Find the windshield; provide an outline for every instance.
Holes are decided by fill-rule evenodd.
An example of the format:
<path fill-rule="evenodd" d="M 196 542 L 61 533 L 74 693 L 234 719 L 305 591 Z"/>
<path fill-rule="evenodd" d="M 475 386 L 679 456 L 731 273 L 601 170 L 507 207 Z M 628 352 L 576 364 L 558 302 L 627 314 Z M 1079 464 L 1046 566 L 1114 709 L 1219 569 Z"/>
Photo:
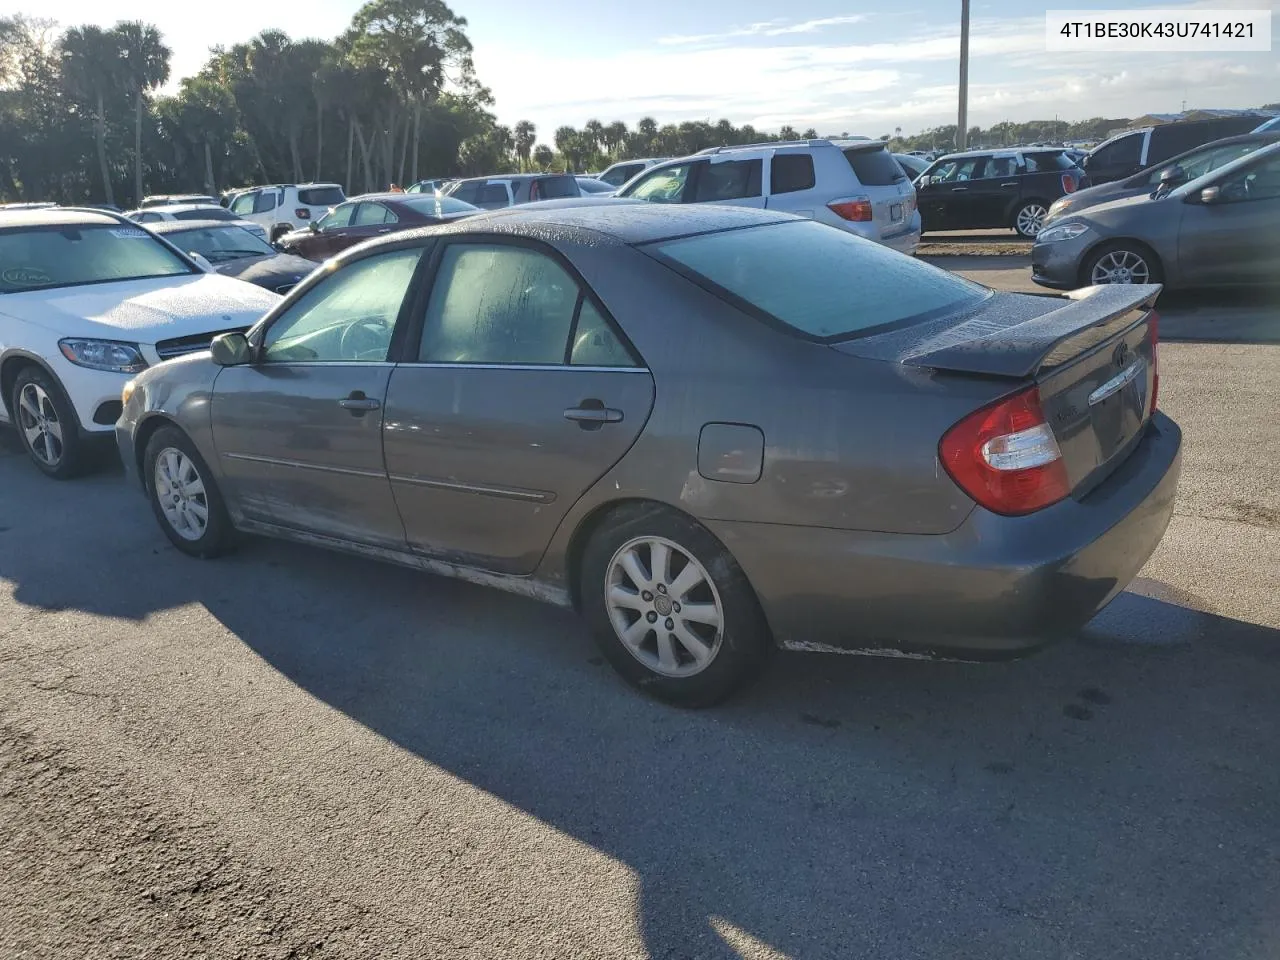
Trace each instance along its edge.
<path fill-rule="evenodd" d="M 191 274 L 197 272 L 191 265 L 142 228 L 114 224 L 97 225 L 45 226 L 19 230 L 0 230 L 0 292 L 7 293 L 107 282 Z"/>
<path fill-rule="evenodd" d="M 826 341 L 845 339 L 886 328 L 908 325 L 962 310 L 990 296 L 986 288 L 841 230 L 808 220 L 759 226 L 655 243 L 642 248 L 689 278 L 752 313 L 780 323 L 809 338 Z"/>
<path fill-rule="evenodd" d="M 426 216 L 440 217 L 459 214 L 479 212 L 479 208 L 460 200 L 450 197 L 436 197 L 432 195 L 426 195 L 399 200 L 398 203 Z"/>
<path fill-rule="evenodd" d="M 181 249 L 197 252 L 214 264 L 242 258 L 277 254 L 275 250 L 256 235 L 238 226 L 228 226 L 193 229 L 167 233 L 165 237 Z"/>
<path fill-rule="evenodd" d="M 1165 171 L 1178 167 L 1182 168 L 1183 176 L 1179 179 L 1183 181 L 1195 179 L 1241 157 L 1248 155 L 1265 144 L 1254 142 L 1245 142 L 1205 150 L 1200 154 L 1186 158 L 1180 162 L 1171 162 L 1163 165 L 1147 176 L 1148 185 L 1158 186 Z"/>

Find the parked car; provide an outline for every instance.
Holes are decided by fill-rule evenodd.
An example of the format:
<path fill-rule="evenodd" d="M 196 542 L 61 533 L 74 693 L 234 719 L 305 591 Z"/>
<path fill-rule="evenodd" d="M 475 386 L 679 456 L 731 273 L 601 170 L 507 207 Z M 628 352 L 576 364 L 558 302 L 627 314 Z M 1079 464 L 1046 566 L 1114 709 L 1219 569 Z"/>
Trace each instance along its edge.
<path fill-rule="evenodd" d="M 141 227 L 117 215 L 82 210 L 54 209 L 10 214 L 0 220 L 0 418 L 15 425 L 26 452 L 41 471 L 59 480 L 73 475 L 84 466 L 87 446 L 109 437 L 121 409 L 121 388 L 130 376 L 164 360 L 207 348 L 215 333 L 247 328 L 281 298 L 258 287 L 203 271 L 196 263 Z"/>
<path fill-rule="evenodd" d="M 894 157 L 902 168 L 913 181 L 926 171 L 930 164 L 930 161 L 921 156 L 914 154 L 902 154 L 894 153 Z"/>
<path fill-rule="evenodd" d="M 1156 546 L 1173 511 L 1181 442 L 1177 424 L 1155 410 L 1155 287 L 1103 290 L 1075 301 L 995 292 L 841 230 L 775 211 L 600 202 L 583 206 L 504 211 L 362 245 L 315 273 L 249 332 L 218 337 L 210 353 L 143 372 L 132 381 L 116 431 L 121 453 L 169 540 L 184 553 L 207 558 L 225 550 L 235 529 L 341 549 L 488 584 L 579 609 L 614 667 L 647 692 L 686 706 L 716 702 L 761 669 L 770 648 L 934 655 L 1015 655 L 1080 626 L 1128 584 Z"/>
<path fill-rule="evenodd" d="M 1133 176 L 1144 169 L 1160 163 L 1198 146 L 1223 138 L 1251 132 L 1257 127 L 1260 117 L 1253 114 L 1194 121 L 1180 121 L 1124 132 L 1103 142 L 1091 151 L 1082 164 L 1093 186 Z"/>
<path fill-rule="evenodd" d="M 573 174 L 515 174 L 506 176 L 472 178 L 453 181 L 441 190 L 440 195 L 463 201 L 483 209 L 495 209 L 544 200 L 579 196 L 583 193 Z"/>
<path fill-rule="evenodd" d="M 346 199 L 341 186 L 331 183 L 307 183 L 274 185 L 253 188 L 237 195 L 227 207 L 237 217 L 257 223 L 265 229 L 269 240 L 273 242 L 283 235 L 318 219 Z"/>
<path fill-rule="evenodd" d="M 1277 116 L 1261 124 L 1252 131 L 1255 134 L 1276 132 L 1280 132 L 1280 116 Z"/>
<path fill-rule="evenodd" d="M 1028 149 L 975 151 L 945 156 L 932 164 L 916 181 L 924 231 L 971 229 L 1011 228 L 1021 236 L 1032 238 L 1037 234 L 1051 204 L 1058 198 L 1088 185 L 1087 177 L 1062 149 Z"/>
<path fill-rule="evenodd" d="M 616 191 L 613 185 L 597 179 L 585 176 L 576 176 L 576 178 L 581 194 L 590 194 L 597 195 L 612 194 Z"/>
<path fill-rule="evenodd" d="M 173 205 L 178 204 L 188 205 L 193 204 L 204 204 L 219 205 L 219 199 L 205 194 L 177 194 L 175 195 L 153 195 L 145 196 L 139 205 L 140 209 Z"/>
<path fill-rule="evenodd" d="M 638 158 L 619 162 L 611 165 L 593 178 L 609 184 L 616 189 L 648 168 L 672 158 Z"/>
<path fill-rule="evenodd" d="M 1044 221 L 1045 227 L 1069 212 L 1075 213 L 1104 202 L 1131 196 L 1151 194 L 1163 185 L 1170 189 L 1198 177 L 1270 143 L 1280 140 L 1280 129 L 1272 133 L 1248 134 L 1227 138 L 1203 145 L 1125 179 L 1087 188 L 1060 198 L 1051 205 Z"/>
<path fill-rule="evenodd" d="M 718 204 L 761 208 L 799 214 L 878 242 L 912 255 L 920 242 L 920 219 L 916 207 L 916 192 L 903 169 L 880 141 L 823 139 L 759 144 L 711 149 L 694 156 L 658 164 L 627 183 L 616 196 L 664 204 Z"/>
<path fill-rule="evenodd" d="M 1095 284 L 1131 284 L 1162 283 L 1169 288 L 1267 285 L 1280 283 L 1280 143 L 1270 144 L 1155 198 L 1140 195 L 1101 204 L 1062 217 L 1038 236 L 1032 248 L 1032 278 L 1043 286 L 1066 289 Z"/>
<path fill-rule="evenodd" d="M 0 212 L 6 212 L 4 213 L 34 210 L 48 209 L 58 207 L 58 204 L 51 202 L 13 202 L 11 203 L 0 204 Z"/>
<path fill-rule="evenodd" d="M 479 212 L 479 208 L 450 197 L 438 197 L 434 195 L 397 193 L 367 195 L 342 203 L 308 228 L 281 236 L 276 245 L 279 250 L 315 261 L 321 261 L 347 248 L 370 238 L 402 230 L 450 222 Z"/>
<path fill-rule="evenodd" d="M 250 231 L 265 240 L 267 236 L 266 230 L 259 224 L 241 219 L 227 209 L 215 204 L 174 204 L 124 212 L 125 216 L 137 223 L 151 225 L 164 222 L 185 221 L 218 221 L 236 225 Z"/>
<path fill-rule="evenodd" d="M 278 251 L 259 236 L 236 224 L 210 220 L 206 221 L 174 221 L 151 224 L 148 228 L 195 259 L 206 261 L 215 272 L 258 285 L 279 294 L 286 294 L 316 266 L 311 260 Z"/>
<path fill-rule="evenodd" d="M 432 195 L 439 190 L 451 182 L 452 178 L 440 178 L 436 179 L 431 179 L 421 180 L 406 187 L 404 192 L 408 194 L 419 194 L 423 193 Z"/>

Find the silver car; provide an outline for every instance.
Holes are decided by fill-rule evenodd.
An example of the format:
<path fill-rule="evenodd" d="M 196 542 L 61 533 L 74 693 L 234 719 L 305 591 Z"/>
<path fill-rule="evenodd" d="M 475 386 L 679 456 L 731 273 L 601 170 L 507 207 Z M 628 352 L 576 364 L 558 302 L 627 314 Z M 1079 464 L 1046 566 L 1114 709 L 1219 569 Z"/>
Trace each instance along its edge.
<path fill-rule="evenodd" d="M 789 213 L 826 223 L 912 256 L 920 243 L 921 222 L 915 186 L 883 142 L 862 139 L 832 140 L 823 139 L 714 148 L 693 156 L 658 165 L 621 187 L 616 196 L 658 203 L 711 203 L 759 208 Z"/>

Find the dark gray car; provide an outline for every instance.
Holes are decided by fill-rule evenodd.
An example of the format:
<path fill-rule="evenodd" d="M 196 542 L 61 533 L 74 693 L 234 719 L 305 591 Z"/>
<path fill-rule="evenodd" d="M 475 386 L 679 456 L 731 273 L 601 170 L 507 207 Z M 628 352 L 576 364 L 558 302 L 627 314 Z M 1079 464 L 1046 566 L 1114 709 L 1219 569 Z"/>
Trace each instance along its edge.
<path fill-rule="evenodd" d="M 505 211 L 371 242 L 338 256 L 247 333 L 222 335 L 210 352 L 151 368 L 131 381 L 116 433 L 124 463 L 139 477 L 165 535 L 186 554 L 215 556 L 239 529 L 353 552 L 496 586 L 580 610 L 607 657 L 628 680 L 668 701 L 692 706 L 718 701 L 760 668 L 772 647 L 887 655 L 1000 657 L 1022 653 L 1087 621 L 1131 580 L 1157 545 L 1172 513 L 1180 456 L 1180 429 L 1155 409 L 1155 287 L 1099 289 L 1075 301 L 997 293 L 848 233 L 788 215 L 735 207 L 605 204 Z"/>
<path fill-rule="evenodd" d="M 532 202 L 581 196 L 583 192 L 574 174 L 511 174 L 463 179 L 448 183 L 440 189 L 440 195 L 454 198 L 486 210 L 493 210 Z"/>
<path fill-rule="evenodd" d="M 146 224 L 150 231 L 161 236 L 184 252 L 199 255 L 219 273 L 249 282 L 281 294 L 287 293 L 315 268 L 316 264 L 304 258 L 280 252 L 256 235 L 235 224 L 216 221 L 170 221 Z"/>
<path fill-rule="evenodd" d="M 1132 196 L 1148 196 L 1163 185 L 1169 190 L 1199 177 L 1271 143 L 1280 141 L 1280 130 L 1272 133 L 1253 133 L 1227 138 L 1197 147 L 1169 160 L 1146 169 L 1131 177 L 1079 190 L 1061 197 L 1050 206 L 1042 225 L 1046 227 L 1068 213 L 1077 213 L 1099 204 Z"/>
<path fill-rule="evenodd" d="M 1040 285 L 1069 290 L 1093 284 L 1162 283 L 1171 288 L 1249 286 L 1280 283 L 1280 143 L 1272 143 L 1169 192 L 1110 201 L 1060 218 L 1038 235 L 1032 249 L 1032 278 Z"/>

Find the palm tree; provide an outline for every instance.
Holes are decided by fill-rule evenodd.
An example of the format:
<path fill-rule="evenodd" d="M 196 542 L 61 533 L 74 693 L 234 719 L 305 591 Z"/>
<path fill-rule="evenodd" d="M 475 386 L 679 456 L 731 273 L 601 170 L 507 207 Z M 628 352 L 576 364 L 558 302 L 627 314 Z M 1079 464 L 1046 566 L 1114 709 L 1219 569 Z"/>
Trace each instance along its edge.
<path fill-rule="evenodd" d="M 522 170 L 529 164 L 533 147 L 536 140 L 536 126 L 528 120 L 521 120 L 514 126 L 514 138 L 515 150 Z"/>
<path fill-rule="evenodd" d="M 610 154 L 616 154 L 618 150 L 622 147 L 626 140 L 628 131 L 624 122 L 616 121 L 607 126 L 604 131 L 607 149 Z"/>
<path fill-rule="evenodd" d="M 534 149 L 532 153 L 532 159 L 535 166 L 540 170 L 545 171 L 549 169 L 554 162 L 555 156 L 554 151 L 548 145 L 542 144 L 538 144 Z"/>
<path fill-rule="evenodd" d="M 98 157 L 106 203 L 114 205 L 114 196 L 105 145 L 106 128 L 105 97 L 116 89 L 119 81 L 119 62 L 114 41 L 107 32 L 96 26 L 87 25 L 67 30 L 61 41 L 62 77 L 74 99 L 82 103 L 96 104 L 93 120 Z"/>
<path fill-rule="evenodd" d="M 603 142 L 604 128 L 600 121 L 595 119 L 592 119 L 587 121 L 582 130 L 582 138 L 585 142 L 583 146 L 587 146 L 592 153 Z"/>
<path fill-rule="evenodd" d="M 162 35 L 155 26 L 139 21 L 126 21 L 118 23 L 110 32 L 118 45 L 122 75 L 134 100 L 135 114 L 134 158 L 135 162 L 135 203 L 141 203 L 143 195 L 142 159 L 141 145 L 144 96 L 153 89 L 161 86 L 169 79 L 171 50 L 163 43 Z"/>

